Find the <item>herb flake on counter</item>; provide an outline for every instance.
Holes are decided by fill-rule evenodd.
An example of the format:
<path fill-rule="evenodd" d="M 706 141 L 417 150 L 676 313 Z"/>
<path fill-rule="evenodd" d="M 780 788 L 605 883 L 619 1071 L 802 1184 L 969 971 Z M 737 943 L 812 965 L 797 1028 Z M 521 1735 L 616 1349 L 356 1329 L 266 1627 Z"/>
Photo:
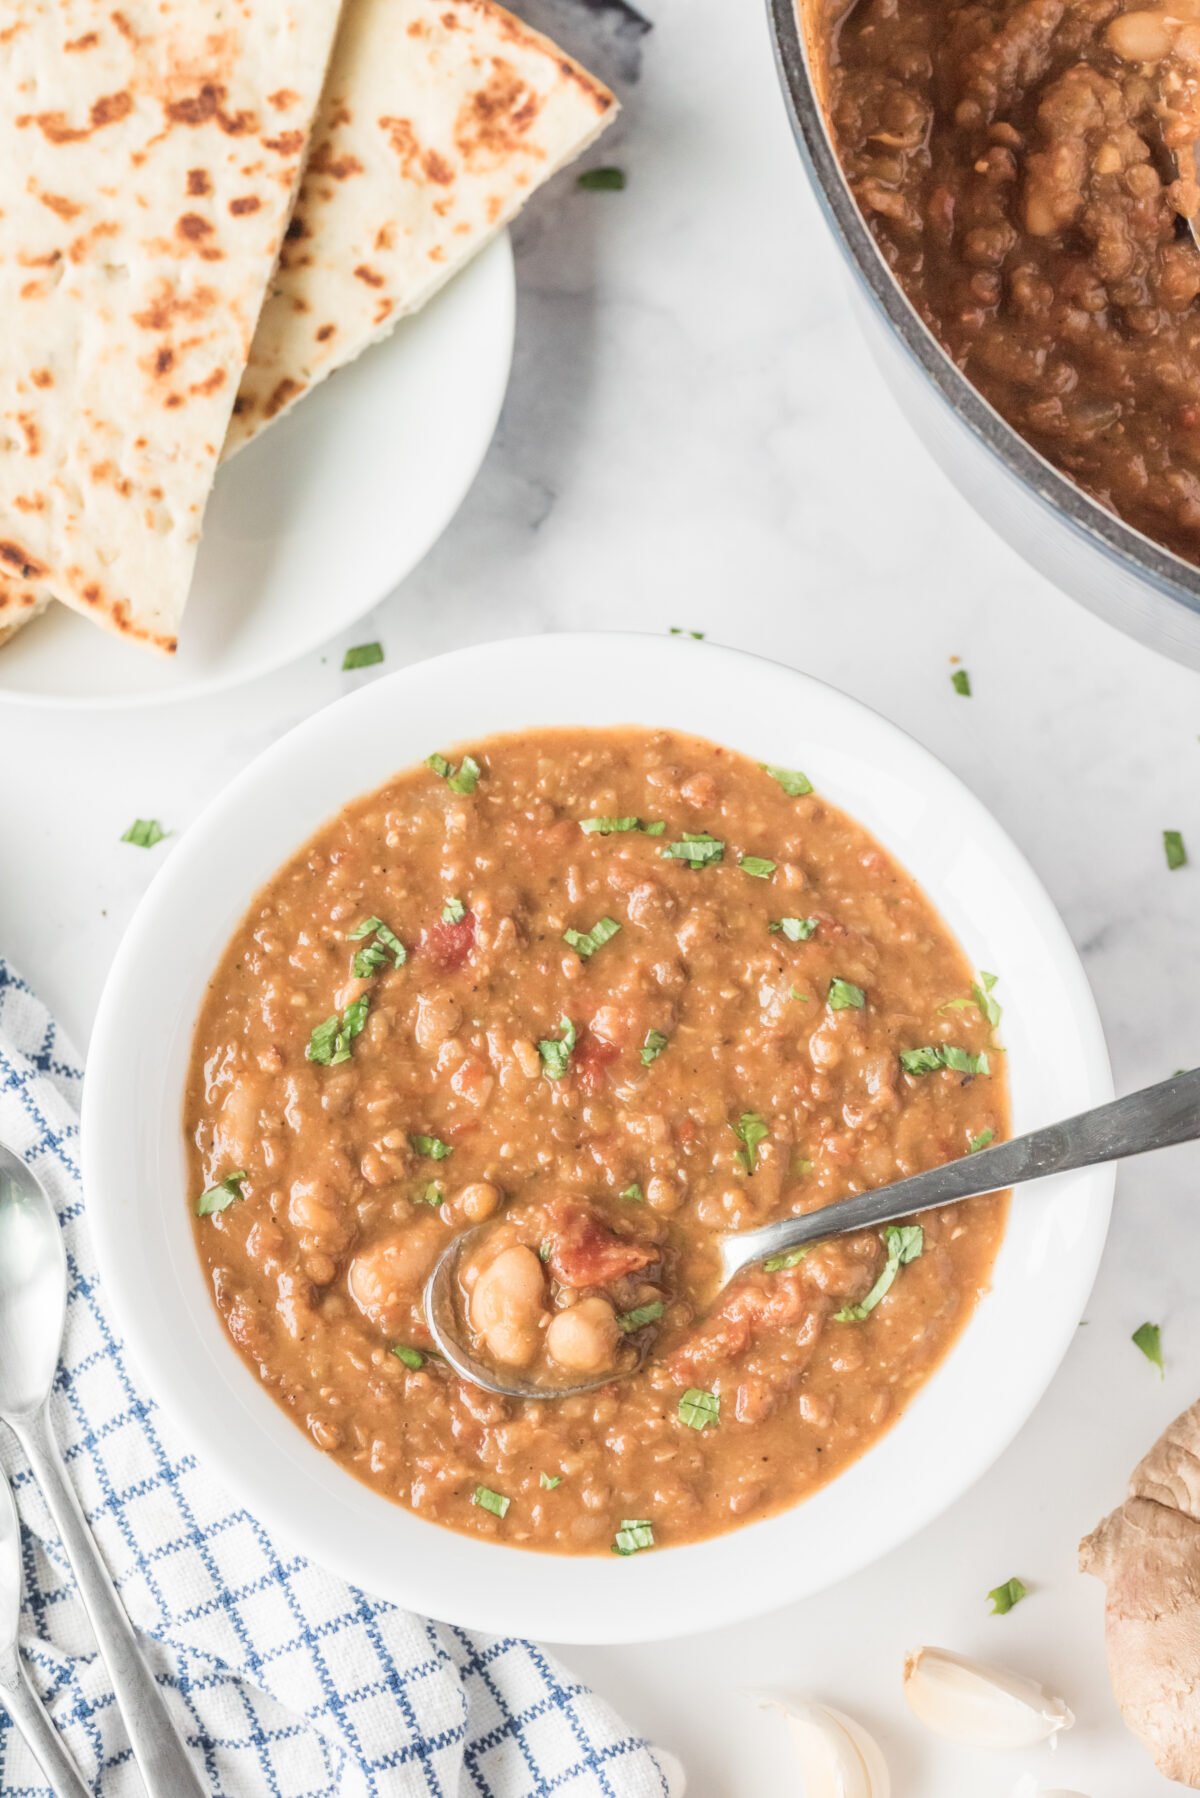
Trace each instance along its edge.
<path fill-rule="evenodd" d="M 440 1185 L 436 1182 L 430 1181 L 419 1192 L 414 1195 L 414 1202 L 429 1205 L 435 1208 L 440 1207 L 444 1200 L 444 1194 Z"/>
<path fill-rule="evenodd" d="M 644 1042 L 640 1050 L 640 1058 L 643 1066 L 650 1066 L 661 1055 L 668 1045 L 670 1039 L 663 1033 L 653 1028 L 648 1031 Z"/>
<path fill-rule="evenodd" d="M 1181 831 L 1176 830 L 1163 830 L 1164 850 L 1168 869 L 1174 871 L 1186 865 L 1188 858 Z"/>
<path fill-rule="evenodd" d="M 684 636 L 696 640 L 704 640 L 707 634 L 702 631 L 675 626 L 670 626 L 669 634 L 677 636 Z"/>
<path fill-rule="evenodd" d="M 807 776 L 801 771 L 788 769 L 778 765 L 766 764 L 759 764 L 760 768 L 779 784 L 788 797 L 799 797 L 811 794 L 814 790 Z"/>
<path fill-rule="evenodd" d="M 990 1073 L 990 1062 L 986 1052 L 975 1054 L 954 1045 L 938 1044 L 900 1052 L 899 1059 L 904 1072 L 914 1075 L 921 1075 L 943 1069 L 973 1075 Z"/>
<path fill-rule="evenodd" d="M 466 914 L 466 907 L 461 899 L 457 897 L 448 897 L 444 903 L 441 915 L 443 923 L 458 924 L 462 922 Z"/>
<path fill-rule="evenodd" d="M 562 1033 L 559 1039 L 549 1038 L 540 1040 L 537 1046 L 546 1076 L 553 1080 L 561 1079 L 567 1072 L 571 1054 L 577 1043 L 577 1031 L 571 1020 L 565 1015 L 560 1019 L 559 1028 Z"/>
<path fill-rule="evenodd" d="M 956 693 L 964 697 L 972 697 L 972 692 L 970 678 L 968 671 L 961 667 L 953 670 L 950 677 Z"/>
<path fill-rule="evenodd" d="M 245 1170 L 237 1170 L 229 1174 L 204 1192 L 196 1202 L 194 1214 L 198 1217 L 206 1217 L 222 1212 L 237 1200 L 242 1198 L 242 1184 L 247 1177 Z"/>
<path fill-rule="evenodd" d="M 809 940 L 817 930 L 818 922 L 816 918 L 781 917 L 770 921 L 768 927 L 770 934 L 781 934 L 789 941 L 794 943 Z"/>
<path fill-rule="evenodd" d="M 158 821 L 153 819 L 136 819 L 119 840 L 146 849 L 153 848 L 170 834 L 163 830 Z"/>
<path fill-rule="evenodd" d="M 305 1059 L 319 1065 L 338 1065 L 350 1059 L 352 1043 L 361 1033 L 365 1026 L 370 1004 L 369 995 L 362 994 L 347 1006 L 340 1018 L 335 1014 L 312 1029 Z"/>
<path fill-rule="evenodd" d="M 739 858 L 739 867 L 749 876 L 760 879 L 770 879 L 776 870 L 778 864 L 774 861 L 763 857 L 748 855 L 744 855 Z"/>
<path fill-rule="evenodd" d="M 718 1426 L 720 1415 L 720 1396 L 709 1390 L 691 1388 L 684 1392 L 678 1402 L 678 1416 L 685 1425 L 698 1431 Z"/>
<path fill-rule="evenodd" d="M 723 861 L 725 842 L 706 833 L 685 833 L 681 840 L 668 844 L 660 853 L 664 859 L 674 859 L 686 861 L 694 870 Z"/>
<path fill-rule="evenodd" d="M 884 1266 L 871 1289 L 860 1303 L 844 1307 L 835 1314 L 835 1321 L 842 1322 L 862 1321 L 875 1308 L 890 1289 L 900 1268 L 920 1257 L 924 1247 L 923 1229 L 920 1225 L 887 1227 L 884 1239 L 887 1253 Z"/>
<path fill-rule="evenodd" d="M 626 1313 L 618 1314 L 617 1321 L 624 1333 L 629 1334 L 662 1317 L 664 1312 L 663 1300 L 653 1300 Z"/>
<path fill-rule="evenodd" d="M 613 938 L 621 929 L 620 923 L 607 916 L 602 918 L 587 932 L 582 932 L 569 928 L 563 932 L 563 940 L 578 953 L 581 959 L 587 960 L 601 947 Z"/>
<path fill-rule="evenodd" d="M 625 1201 L 633 1203 L 644 1203 L 644 1191 L 639 1182 L 633 1182 L 619 1193 L 618 1197 Z"/>
<path fill-rule="evenodd" d="M 585 191 L 623 191 L 627 184 L 626 172 L 622 169 L 614 166 L 602 166 L 583 171 L 577 176 L 577 187 Z"/>
<path fill-rule="evenodd" d="M 970 1139 L 968 1147 L 968 1153 L 973 1154 L 978 1153 L 992 1143 L 995 1137 L 995 1130 L 990 1127 L 986 1127 Z"/>
<path fill-rule="evenodd" d="M 648 1520 L 635 1520 L 625 1519 L 616 1533 L 612 1551 L 624 1557 L 655 1546 L 652 1523 Z"/>
<path fill-rule="evenodd" d="M 1145 1322 L 1133 1334 L 1131 1340 L 1149 1361 L 1159 1369 L 1161 1377 L 1165 1377 L 1165 1368 L 1161 1340 L 1161 1327 L 1157 1324 Z"/>
<path fill-rule="evenodd" d="M 551 1491 L 557 1488 L 562 1482 L 562 1476 L 551 1476 L 544 1472 L 540 1472 L 539 1481 L 540 1486 L 543 1490 Z"/>
<path fill-rule="evenodd" d="M 477 1485 L 471 1499 L 471 1503 L 503 1520 L 506 1515 L 512 1500 L 483 1485 Z"/>
<path fill-rule="evenodd" d="M 398 1344 L 393 1346 L 391 1352 L 408 1368 L 413 1371 L 418 1370 L 424 1366 L 425 1357 L 422 1352 L 408 1345 Z"/>
<path fill-rule="evenodd" d="M 368 643 L 351 647 L 346 650 L 342 665 L 342 671 L 351 671 L 382 663 L 384 659 L 383 645 L 378 641 Z"/>
<path fill-rule="evenodd" d="M 763 1262 L 764 1272 L 776 1272 L 786 1270 L 799 1264 L 810 1252 L 812 1245 L 804 1245 L 789 1251 L 770 1257 Z"/>
<path fill-rule="evenodd" d="M 443 755 L 435 752 L 426 758 L 425 765 L 446 782 L 447 786 L 457 794 L 468 795 L 474 792 L 482 771 L 479 763 L 469 754 L 464 755 L 457 768 Z"/>
<path fill-rule="evenodd" d="M 453 1147 L 437 1136 L 418 1133 L 409 1133 L 409 1144 L 417 1155 L 440 1162 L 450 1157 L 453 1152 Z"/>
<path fill-rule="evenodd" d="M 735 1162 L 748 1175 L 753 1175 L 756 1165 L 758 1147 L 770 1134 L 768 1125 L 760 1114 L 743 1113 L 736 1124 L 729 1125 L 742 1145 L 735 1153 Z"/>
<path fill-rule="evenodd" d="M 644 822 L 637 816 L 624 817 L 598 816 L 579 820 L 581 830 L 588 834 L 608 835 L 636 832 L 650 836 L 661 836 L 666 832 L 665 820 Z"/>
<path fill-rule="evenodd" d="M 991 1615 L 1005 1615 L 1028 1595 L 1028 1587 L 1018 1578 L 1014 1577 L 988 1592 L 987 1597 L 991 1604 Z"/>
<path fill-rule="evenodd" d="M 827 995 L 827 1002 L 830 1010 L 835 1011 L 865 1008 L 866 996 L 862 988 L 840 977 L 833 977 L 830 982 Z"/>

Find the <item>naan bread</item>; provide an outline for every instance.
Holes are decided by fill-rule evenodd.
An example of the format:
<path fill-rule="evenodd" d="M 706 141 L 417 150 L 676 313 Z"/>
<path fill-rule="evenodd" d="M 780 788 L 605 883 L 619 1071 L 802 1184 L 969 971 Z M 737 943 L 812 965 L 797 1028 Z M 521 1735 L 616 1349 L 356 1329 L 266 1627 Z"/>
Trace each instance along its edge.
<path fill-rule="evenodd" d="M 337 0 L 118 0 L 3 0 L 0 29 L 0 635 L 26 618 L 47 593 L 130 638 L 172 652 L 188 589 L 205 507 L 234 399 L 291 207 L 338 20 Z"/>
<path fill-rule="evenodd" d="M 228 457 L 324 378 L 391 332 L 398 320 L 419 308 L 513 218 L 534 190 L 591 142 L 617 112 L 613 95 L 552 43 L 488 0 L 347 0 L 308 166 L 271 294 L 263 310 L 224 451 Z"/>

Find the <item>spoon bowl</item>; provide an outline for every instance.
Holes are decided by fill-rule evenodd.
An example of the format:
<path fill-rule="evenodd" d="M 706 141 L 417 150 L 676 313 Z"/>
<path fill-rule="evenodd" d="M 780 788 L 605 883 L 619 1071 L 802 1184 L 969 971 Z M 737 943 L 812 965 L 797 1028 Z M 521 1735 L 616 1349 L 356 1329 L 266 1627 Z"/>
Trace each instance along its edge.
<path fill-rule="evenodd" d="M 41 1407 L 53 1383 L 65 1317 L 67 1283 L 65 1249 L 51 1201 L 25 1164 L 0 1144 L 0 1415 L 26 1417 Z"/>

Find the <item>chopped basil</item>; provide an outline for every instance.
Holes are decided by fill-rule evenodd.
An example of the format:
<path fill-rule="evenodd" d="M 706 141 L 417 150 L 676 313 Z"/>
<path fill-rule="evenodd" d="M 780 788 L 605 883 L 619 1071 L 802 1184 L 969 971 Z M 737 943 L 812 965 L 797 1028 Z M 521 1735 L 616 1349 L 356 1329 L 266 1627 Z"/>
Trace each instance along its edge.
<path fill-rule="evenodd" d="M 426 758 L 425 765 L 442 778 L 446 778 L 452 770 L 452 764 L 441 754 L 435 752 Z"/>
<path fill-rule="evenodd" d="M 381 643 L 376 641 L 348 648 L 345 654 L 342 666 L 343 671 L 351 671 L 381 663 L 384 659 L 384 651 Z"/>
<path fill-rule="evenodd" d="M 229 1174 L 204 1192 L 196 1202 L 195 1213 L 197 1217 L 206 1217 L 223 1211 L 242 1196 L 241 1187 L 247 1176 L 243 1169 Z"/>
<path fill-rule="evenodd" d="M 466 795 L 474 792 L 482 771 L 478 762 L 469 754 L 464 755 L 457 768 L 444 756 L 438 752 L 426 757 L 426 766 L 447 782 L 448 787 L 457 794 Z"/>
<path fill-rule="evenodd" d="M 433 1207 L 440 1207 L 444 1199 L 443 1190 L 439 1184 L 431 1181 L 427 1183 L 414 1196 L 414 1202 L 429 1205 Z"/>
<path fill-rule="evenodd" d="M 645 1040 L 640 1051 L 640 1058 L 643 1066 L 650 1066 L 662 1053 L 668 1045 L 669 1039 L 665 1034 L 655 1029 L 650 1029 L 647 1033 Z"/>
<path fill-rule="evenodd" d="M 653 1300 L 626 1313 L 619 1314 L 617 1320 L 624 1333 L 631 1333 L 662 1317 L 665 1307 L 661 1300 Z"/>
<path fill-rule="evenodd" d="M 582 959 L 587 960 L 602 946 L 613 938 L 621 929 L 620 923 L 607 916 L 602 918 L 587 932 L 580 932 L 569 928 L 563 932 L 563 940 L 577 952 Z"/>
<path fill-rule="evenodd" d="M 633 1182 L 619 1193 L 619 1198 L 628 1202 L 639 1203 L 644 1202 L 644 1194 L 642 1186 L 638 1182 Z"/>
<path fill-rule="evenodd" d="M 1159 1325 L 1147 1322 L 1142 1324 L 1132 1335 L 1132 1341 L 1152 1364 L 1158 1367 L 1161 1375 L 1165 1376 L 1165 1366 L 1161 1343 L 1161 1329 Z"/>
<path fill-rule="evenodd" d="M 793 984 L 789 990 L 789 996 L 796 1001 L 806 1003 L 811 1002 L 811 996 L 802 992 Z"/>
<path fill-rule="evenodd" d="M 425 1357 L 423 1353 L 408 1345 L 397 1344 L 392 1347 L 392 1353 L 410 1370 L 419 1370 L 424 1364 Z"/>
<path fill-rule="evenodd" d="M 739 858 L 739 865 L 746 874 L 755 878 L 764 879 L 770 879 L 777 867 L 777 862 L 761 857 L 744 855 Z"/>
<path fill-rule="evenodd" d="M 466 914 L 466 907 L 461 899 L 454 897 L 448 897 L 444 903 L 441 916 L 443 922 L 457 924 L 462 922 Z"/>
<path fill-rule="evenodd" d="M 687 862 L 694 870 L 718 863 L 724 858 L 725 843 L 706 833 L 684 833 L 681 840 L 668 844 L 660 853 L 664 859 L 677 859 Z"/>
<path fill-rule="evenodd" d="M 453 1152 L 453 1147 L 437 1136 L 410 1132 L 409 1142 L 414 1152 L 420 1156 L 440 1162 L 448 1158 Z"/>
<path fill-rule="evenodd" d="M 346 1007 L 340 1018 L 335 1014 L 312 1029 L 305 1059 L 320 1065 L 337 1065 L 350 1059 L 352 1042 L 363 1030 L 369 1010 L 369 995 L 363 994 Z"/>
<path fill-rule="evenodd" d="M 120 840 L 143 848 L 153 848 L 169 834 L 163 830 L 157 820 L 136 819 L 122 836 Z"/>
<path fill-rule="evenodd" d="M 827 995 L 827 1002 L 831 1010 L 836 1011 L 848 1009 L 862 1009 L 865 1005 L 866 994 L 860 987 L 839 977 L 834 977 L 830 983 Z"/>
<path fill-rule="evenodd" d="M 626 175 L 624 170 L 618 167 L 604 166 L 584 171 L 577 176 L 577 186 L 584 191 L 622 191 L 626 186 Z"/>
<path fill-rule="evenodd" d="M 702 631 L 687 629 L 683 627 L 671 626 L 669 629 L 669 634 L 682 636 L 686 636 L 695 640 L 703 640 L 707 634 Z"/>
<path fill-rule="evenodd" d="M 755 1171 L 758 1146 L 769 1134 L 769 1128 L 760 1114 L 745 1113 L 730 1127 L 743 1146 L 735 1152 L 735 1162 L 748 1176 Z"/>
<path fill-rule="evenodd" d="M 1002 1014 L 1002 1007 L 992 994 L 999 976 L 981 969 L 978 979 L 972 983 L 970 999 L 960 998 L 948 1002 L 938 1009 L 944 1012 L 959 1011 L 975 1006 L 992 1029 L 998 1027 Z"/>
<path fill-rule="evenodd" d="M 956 668 L 951 675 L 951 680 L 955 691 L 961 696 L 971 697 L 971 685 L 968 671 L 964 668 Z"/>
<path fill-rule="evenodd" d="M 874 1309 L 890 1289 L 901 1266 L 909 1264 L 922 1254 L 924 1245 L 923 1230 L 919 1225 L 907 1226 L 888 1226 L 884 1237 L 887 1253 L 885 1264 L 871 1289 L 860 1303 L 841 1308 L 835 1315 L 835 1320 L 840 1322 L 861 1321 Z"/>
<path fill-rule="evenodd" d="M 1181 831 L 1176 830 L 1163 830 L 1164 847 L 1168 870 L 1175 870 L 1187 864 L 1187 855 Z"/>
<path fill-rule="evenodd" d="M 552 1250 L 552 1243 L 548 1240 L 543 1240 L 539 1246 L 538 1251 L 539 1260 L 543 1263 L 548 1263 Z"/>
<path fill-rule="evenodd" d="M 805 796 L 813 792 L 812 784 L 804 773 L 776 765 L 760 764 L 761 768 L 780 785 L 786 794 L 791 797 Z"/>
<path fill-rule="evenodd" d="M 719 1422 L 720 1410 L 720 1398 L 718 1394 L 707 1390 L 691 1388 L 687 1390 L 678 1401 L 678 1415 L 681 1421 L 691 1428 L 700 1431 L 710 1427 L 716 1427 Z"/>
<path fill-rule="evenodd" d="M 562 1476 L 553 1476 L 549 1475 L 543 1471 L 540 1474 L 539 1482 L 542 1489 L 549 1491 L 556 1489 L 562 1482 Z"/>
<path fill-rule="evenodd" d="M 359 979 L 371 976 L 386 963 L 390 954 L 394 966 L 398 968 L 407 960 L 407 952 L 404 945 L 380 918 L 373 916 L 364 920 L 348 933 L 348 940 L 354 942 L 373 937 L 368 945 L 354 954 L 351 973 Z"/>
<path fill-rule="evenodd" d="M 580 820 L 580 827 L 585 833 L 604 835 L 637 832 L 652 836 L 659 836 L 665 833 L 665 821 L 644 822 L 636 816 L 624 817 L 600 816 Z"/>
<path fill-rule="evenodd" d="M 1017 1604 L 1028 1595 L 1028 1589 L 1020 1579 L 1014 1577 L 988 1592 L 987 1596 L 991 1603 L 991 1615 L 1005 1615 Z"/>
<path fill-rule="evenodd" d="M 791 1268 L 803 1260 L 810 1252 L 812 1245 L 805 1245 L 771 1257 L 764 1261 L 763 1266 L 765 1272 L 776 1272 Z"/>
<path fill-rule="evenodd" d="M 974 1075 L 990 1073 L 990 1064 L 986 1051 L 977 1055 L 953 1045 L 938 1044 L 900 1052 L 899 1059 L 905 1073 L 920 1075 L 943 1069 Z"/>
<path fill-rule="evenodd" d="M 809 940 L 817 929 L 818 920 L 814 918 L 784 917 L 770 921 L 768 929 L 771 934 L 783 934 L 787 940 L 794 943 Z"/>
<path fill-rule="evenodd" d="M 971 1154 L 976 1153 L 987 1147 L 994 1140 L 995 1134 L 994 1128 L 986 1127 L 970 1139 L 967 1151 Z"/>
<path fill-rule="evenodd" d="M 575 1047 L 577 1039 L 576 1027 L 565 1014 L 560 1020 L 561 1039 L 541 1039 L 537 1046 L 543 1065 L 543 1070 L 549 1079 L 556 1080 L 562 1078 L 567 1072 L 571 1054 Z"/>
<path fill-rule="evenodd" d="M 613 1551 L 624 1557 L 654 1546 L 653 1528 L 649 1520 L 627 1520 L 622 1520 L 621 1526 L 614 1538 Z"/>
<path fill-rule="evenodd" d="M 478 1485 L 473 1493 L 471 1503 L 502 1519 L 505 1517 L 511 1503 L 510 1499 L 482 1485 Z"/>

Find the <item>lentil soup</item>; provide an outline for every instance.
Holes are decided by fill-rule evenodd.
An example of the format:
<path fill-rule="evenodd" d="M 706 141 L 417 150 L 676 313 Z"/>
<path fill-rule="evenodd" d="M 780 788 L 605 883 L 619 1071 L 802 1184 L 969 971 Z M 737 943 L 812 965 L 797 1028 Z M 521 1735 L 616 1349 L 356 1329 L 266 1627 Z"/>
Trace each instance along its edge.
<path fill-rule="evenodd" d="M 496 737 L 402 774 L 330 820 L 257 897 L 213 976 L 197 1027 L 185 1108 L 198 1249 L 225 1327 L 244 1360 L 316 1444 L 385 1496 L 452 1528 L 548 1551 L 621 1553 L 708 1536 L 797 1502 L 836 1474 L 886 1430 L 947 1351 L 988 1283 L 1008 1201 L 988 1197 L 766 1264 L 716 1298 L 715 1234 L 793 1215 L 961 1155 L 1007 1132 L 1007 1098 L 990 976 L 976 976 L 927 899 L 888 854 L 795 771 L 764 767 L 701 739 L 633 727 Z M 548 1402 L 499 1398 L 459 1380 L 432 1351 L 421 1302 L 426 1275 L 454 1234 L 485 1222 L 484 1245 L 462 1274 L 468 1326 L 497 1365 L 572 1373 L 635 1370 L 584 1395 Z"/>

